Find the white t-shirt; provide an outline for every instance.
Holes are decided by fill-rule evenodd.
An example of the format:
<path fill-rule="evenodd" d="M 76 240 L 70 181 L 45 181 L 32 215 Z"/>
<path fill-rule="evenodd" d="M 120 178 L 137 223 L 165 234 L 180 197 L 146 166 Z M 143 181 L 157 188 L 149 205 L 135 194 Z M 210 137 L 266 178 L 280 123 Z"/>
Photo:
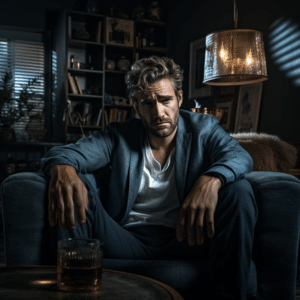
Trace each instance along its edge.
<path fill-rule="evenodd" d="M 175 183 L 175 147 L 174 147 L 162 170 L 160 163 L 154 158 L 147 135 L 145 136 L 145 148 L 143 173 L 138 193 L 134 205 L 127 218 L 121 225 L 125 228 L 127 227 L 143 225 L 162 225 L 167 227 L 176 228 L 180 212 L 180 204 L 178 200 L 177 189 Z"/>

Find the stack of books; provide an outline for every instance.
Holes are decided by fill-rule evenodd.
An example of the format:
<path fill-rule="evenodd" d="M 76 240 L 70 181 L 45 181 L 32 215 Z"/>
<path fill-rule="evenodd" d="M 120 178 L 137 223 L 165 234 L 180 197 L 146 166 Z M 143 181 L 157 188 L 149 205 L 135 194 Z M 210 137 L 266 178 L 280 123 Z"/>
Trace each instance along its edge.
<path fill-rule="evenodd" d="M 128 110 L 127 109 L 117 108 L 110 108 L 109 110 L 105 110 L 104 113 L 104 124 L 107 125 L 108 123 L 115 122 L 122 122 L 126 120 L 128 114 Z M 99 111 L 98 115 L 96 115 L 94 121 L 93 125 L 96 126 L 100 126 L 101 124 L 101 118 L 103 111 L 102 107 Z"/>

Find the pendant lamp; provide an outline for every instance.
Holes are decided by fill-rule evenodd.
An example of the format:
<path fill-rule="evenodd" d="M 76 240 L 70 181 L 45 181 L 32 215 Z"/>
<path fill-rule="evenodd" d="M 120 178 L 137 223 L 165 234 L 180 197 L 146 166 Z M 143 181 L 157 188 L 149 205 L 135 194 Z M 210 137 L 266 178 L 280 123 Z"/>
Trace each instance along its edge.
<path fill-rule="evenodd" d="M 226 30 L 222 30 L 211 33 L 206 36 L 205 58 L 203 84 L 219 86 L 236 85 L 244 85 L 251 84 L 268 80 L 263 39 L 263 34 L 259 31 L 251 29 L 237 29 L 238 14 L 236 0 L 234 0 L 234 29 Z"/>

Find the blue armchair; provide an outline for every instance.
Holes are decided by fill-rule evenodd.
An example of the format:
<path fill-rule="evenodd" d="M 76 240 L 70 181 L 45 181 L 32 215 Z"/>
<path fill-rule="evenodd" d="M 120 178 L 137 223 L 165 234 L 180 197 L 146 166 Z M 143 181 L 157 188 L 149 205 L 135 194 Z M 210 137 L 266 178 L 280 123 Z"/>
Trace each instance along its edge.
<path fill-rule="evenodd" d="M 248 299 L 267 300 L 295 300 L 298 255 L 300 220 L 300 180 L 291 175 L 277 172 L 251 172 L 247 178 L 251 184 L 255 194 L 259 212 L 258 220 L 255 229 L 255 235 L 250 274 L 248 285 Z M 48 231 L 49 227 L 47 210 L 48 204 L 47 190 L 48 186 L 48 178 L 40 171 L 35 173 L 26 172 L 13 175 L 7 178 L 1 185 L 1 196 L 3 207 L 3 219 L 6 265 L 10 266 L 25 265 L 53 265 L 57 263 L 52 260 Z M 203 299 L 203 292 L 208 283 L 208 270 L 207 261 L 197 260 L 137 260 L 103 259 L 103 268 L 135 273 L 153 278 L 167 284 L 175 289 L 186 299 Z M 99 185 L 102 181 L 94 174 L 87 174 L 88 178 L 95 187 L 102 189 Z M 106 174 L 102 173 L 103 178 L 107 178 Z"/>

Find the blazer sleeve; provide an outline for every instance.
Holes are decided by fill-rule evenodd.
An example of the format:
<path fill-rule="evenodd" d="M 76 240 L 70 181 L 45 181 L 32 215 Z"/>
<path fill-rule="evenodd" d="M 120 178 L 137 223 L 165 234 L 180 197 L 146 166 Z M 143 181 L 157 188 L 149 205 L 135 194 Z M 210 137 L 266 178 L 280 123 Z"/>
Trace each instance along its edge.
<path fill-rule="evenodd" d="M 241 146 L 239 142 L 228 133 L 219 125 L 219 121 L 213 117 L 209 132 L 206 139 L 204 141 L 204 146 L 210 158 L 210 168 L 205 172 L 201 175 L 209 175 L 221 178 L 224 186 L 240 179 L 246 178 L 248 174 L 253 170 L 254 163 L 252 158 L 248 152 Z"/>
<path fill-rule="evenodd" d="M 75 168 L 78 173 L 90 173 L 110 163 L 111 157 L 115 142 L 115 135 L 108 123 L 104 131 L 99 131 L 87 137 L 82 138 L 75 143 L 62 146 L 57 146 L 53 147 L 45 154 L 41 160 L 41 168 L 44 174 L 48 176 L 48 171 L 50 167 L 56 164 L 69 165 Z"/>

